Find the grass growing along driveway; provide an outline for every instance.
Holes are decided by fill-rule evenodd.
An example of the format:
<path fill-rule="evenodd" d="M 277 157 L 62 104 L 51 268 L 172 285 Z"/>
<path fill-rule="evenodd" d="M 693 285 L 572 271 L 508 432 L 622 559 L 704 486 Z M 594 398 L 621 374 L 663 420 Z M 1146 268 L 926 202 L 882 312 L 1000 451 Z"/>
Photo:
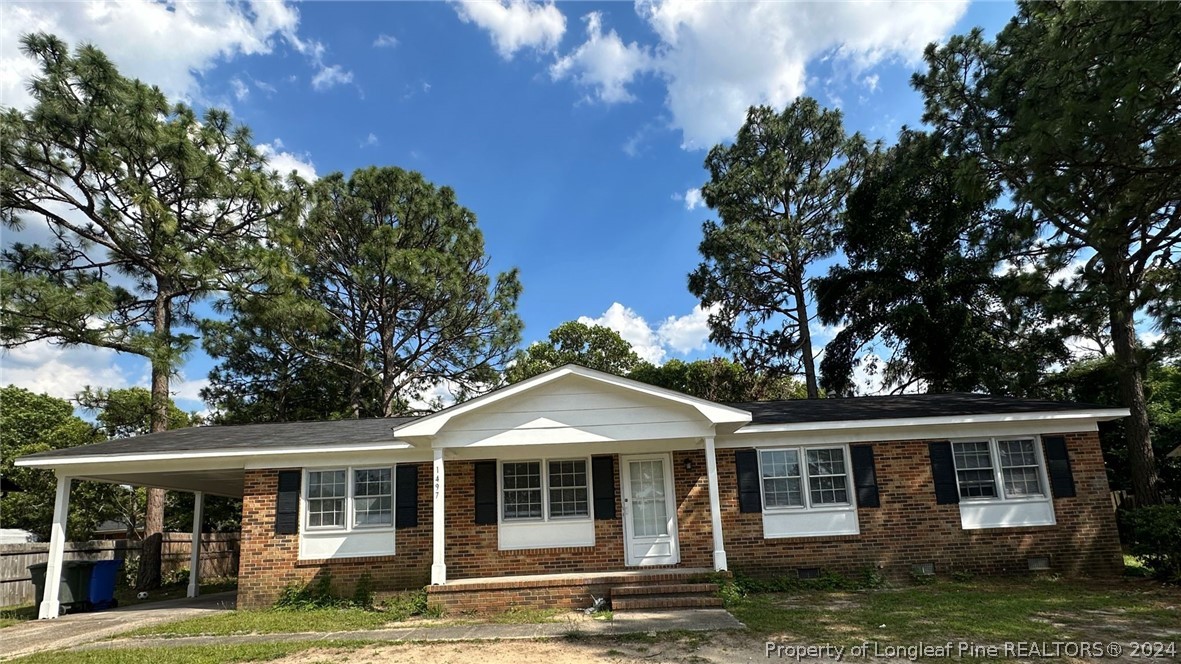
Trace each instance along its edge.
<path fill-rule="evenodd" d="M 1165 587 L 1147 580 L 1080 581 L 1025 578 L 950 582 L 853 592 L 809 592 L 757 594 L 731 601 L 728 609 L 753 631 L 766 636 L 789 637 L 803 642 L 853 644 L 869 641 L 907 643 L 969 640 L 984 643 L 1045 640 L 1098 639 L 1123 641 L 1140 640 L 1181 640 L 1181 589 Z"/>

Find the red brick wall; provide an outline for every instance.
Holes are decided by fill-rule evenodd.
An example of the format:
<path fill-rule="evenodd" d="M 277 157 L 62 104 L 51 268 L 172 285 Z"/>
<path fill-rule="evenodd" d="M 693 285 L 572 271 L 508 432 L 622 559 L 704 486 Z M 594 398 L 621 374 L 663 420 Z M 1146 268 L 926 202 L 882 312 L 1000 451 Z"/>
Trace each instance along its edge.
<path fill-rule="evenodd" d="M 764 540 L 761 514 L 739 512 L 733 450 L 718 450 L 719 482 L 726 548 L 730 569 L 758 576 L 790 573 L 799 567 L 817 567 L 851 574 L 872 567 L 894 577 L 908 576 L 914 563 L 934 562 L 938 574 L 958 570 L 985 573 L 1027 572 L 1027 558 L 1049 556 L 1053 571 L 1070 575 L 1117 575 L 1122 568 L 1118 537 L 1097 432 L 1084 432 L 1065 435 L 1078 496 L 1054 500 L 1057 526 L 962 530 L 958 505 L 936 505 L 926 440 L 881 442 L 873 445 L 881 507 L 859 509 L 860 535 Z"/>
<path fill-rule="evenodd" d="M 278 470 L 247 470 L 245 476 L 238 596 L 238 608 L 263 608 L 271 606 L 285 587 L 292 584 L 303 585 L 310 583 L 327 571 L 331 576 L 335 593 L 350 597 L 361 574 L 369 573 L 375 590 L 382 591 L 419 588 L 428 583 L 431 560 L 431 466 L 427 464 L 418 468 L 418 526 L 411 528 L 397 529 L 395 537 L 397 555 L 319 561 L 298 559 L 298 535 L 278 535 L 273 531 Z"/>
<path fill-rule="evenodd" d="M 914 563 L 934 562 L 940 574 L 956 568 L 984 573 L 1024 572 L 1027 557 L 1050 556 L 1053 571 L 1075 575 L 1117 574 L 1121 566 L 1117 533 L 1096 432 L 1066 435 L 1078 497 L 1055 500 L 1057 526 L 963 531 L 957 505 L 936 505 L 926 441 L 883 442 L 873 445 L 882 507 L 859 509 L 860 536 L 763 540 L 761 515 L 739 513 L 733 450 L 718 450 L 719 486 L 727 555 L 731 569 L 758 575 L 789 573 L 798 567 L 817 567 L 851 573 L 873 566 L 893 576 L 906 576 Z M 419 468 L 419 526 L 396 531 L 397 556 L 326 561 L 298 561 L 297 535 L 275 536 L 273 524 L 277 470 L 246 471 L 238 602 L 245 607 L 269 606 L 286 585 L 311 583 L 322 570 L 330 571 L 338 592 L 350 594 L 360 574 L 369 572 L 378 591 L 421 587 L 429 582 L 431 557 L 431 471 L 429 463 Z M 508 551 L 498 551 L 497 526 L 474 524 L 474 467 L 471 461 L 446 462 L 447 549 L 446 558 L 449 579 L 624 570 L 622 511 L 617 501 L 617 518 L 595 521 L 595 546 Z M 672 462 L 677 503 L 681 567 L 712 567 L 712 542 L 704 452 L 695 450 L 672 453 Z M 619 495 L 619 457 L 615 457 L 615 492 Z"/>

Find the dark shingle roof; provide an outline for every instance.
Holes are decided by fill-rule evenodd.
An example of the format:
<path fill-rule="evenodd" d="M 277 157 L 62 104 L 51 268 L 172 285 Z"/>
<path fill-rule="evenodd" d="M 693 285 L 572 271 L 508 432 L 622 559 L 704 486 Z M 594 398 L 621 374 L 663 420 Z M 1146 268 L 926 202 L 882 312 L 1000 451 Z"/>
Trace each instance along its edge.
<path fill-rule="evenodd" d="M 841 398 L 733 403 L 727 405 L 752 412 L 752 424 L 786 424 L 791 423 L 934 417 L 991 414 L 1007 414 L 1104 409 L 1109 407 L 1087 403 L 1006 397 L 964 393 L 945 394 L 914 394 Z"/>
<path fill-rule="evenodd" d="M 358 443 L 391 442 L 395 440 L 392 429 L 418 418 L 402 417 L 330 421 L 314 421 L 184 428 L 130 438 L 116 439 L 79 447 L 54 450 L 29 455 L 23 458 L 50 458 L 97 455 L 112 455 L 214 450 L 265 449 Z"/>
<path fill-rule="evenodd" d="M 188 428 L 64 449 L 48 451 L 22 457 L 42 459 L 71 457 L 223 450 L 261 450 L 394 441 L 393 429 L 417 419 L 412 417 L 308 422 L 298 422 Z M 792 423 L 935 417 L 961 415 L 1093 410 L 1107 407 L 1083 403 L 1011 398 L 972 394 L 941 394 L 937 395 L 908 395 L 735 403 L 727 405 L 751 411 L 753 424 L 787 424 Z"/>

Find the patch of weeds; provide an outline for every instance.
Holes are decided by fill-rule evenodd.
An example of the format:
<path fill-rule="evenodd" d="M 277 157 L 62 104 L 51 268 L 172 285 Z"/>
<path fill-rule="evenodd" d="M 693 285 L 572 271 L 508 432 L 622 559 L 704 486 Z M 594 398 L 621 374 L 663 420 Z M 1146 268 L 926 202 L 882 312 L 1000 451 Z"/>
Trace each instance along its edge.
<path fill-rule="evenodd" d="M 415 616 L 439 617 L 442 613 L 439 607 L 433 607 L 436 614 L 432 615 L 432 607 L 428 605 L 428 597 L 425 589 L 394 594 L 384 599 L 381 604 L 381 609 L 394 621 L 403 621 Z"/>
<path fill-rule="evenodd" d="M 1142 560 L 1133 555 L 1123 554 L 1123 560 L 1124 564 L 1123 575 L 1128 577 L 1139 578 L 1146 578 L 1152 576 L 1152 570 L 1147 567 Z"/>
<path fill-rule="evenodd" d="M 801 579 L 794 575 L 783 575 L 755 578 L 737 570 L 733 576 L 733 588 L 726 588 L 722 585 L 723 599 L 743 597 L 755 593 L 782 592 L 792 592 L 812 590 L 831 591 L 850 591 L 880 588 L 886 585 L 886 578 L 876 568 L 868 567 L 853 575 L 846 575 L 830 570 L 822 570 L 817 578 L 809 579 Z"/>
<path fill-rule="evenodd" d="M 612 610 L 608 609 L 593 613 L 592 617 L 597 620 L 610 621 L 614 621 L 614 614 Z"/>
<path fill-rule="evenodd" d="M 953 570 L 951 573 L 952 580 L 959 583 L 969 583 L 974 580 L 975 576 L 972 572 L 965 570 Z"/>
<path fill-rule="evenodd" d="M 933 574 L 929 574 L 916 570 L 910 573 L 910 576 L 913 583 L 917 585 L 931 585 L 937 582 L 937 577 Z"/>
<path fill-rule="evenodd" d="M 554 609 L 549 609 L 525 607 L 512 607 L 507 610 L 489 617 L 488 622 L 499 624 L 527 624 L 551 622 L 561 611 Z"/>
<path fill-rule="evenodd" d="M 358 608 L 371 609 L 374 607 L 374 592 L 372 578 L 367 571 L 359 577 L 355 587 L 352 599 L 352 605 Z"/>
<path fill-rule="evenodd" d="M 617 649 L 612 648 L 604 652 L 605 655 L 609 657 L 621 657 L 626 656 L 626 653 Z"/>

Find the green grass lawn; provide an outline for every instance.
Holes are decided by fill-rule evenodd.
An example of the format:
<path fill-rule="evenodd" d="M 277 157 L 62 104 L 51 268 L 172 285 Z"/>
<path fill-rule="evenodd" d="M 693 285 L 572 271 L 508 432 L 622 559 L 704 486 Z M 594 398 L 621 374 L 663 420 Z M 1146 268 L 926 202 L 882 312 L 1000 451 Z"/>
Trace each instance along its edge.
<path fill-rule="evenodd" d="M 395 619 L 389 614 L 370 610 L 347 608 L 326 608 L 301 610 L 245 610 L 220 612 L 215 614 L 147 627 L 119 635 L 119 638 L 139 636 L 163 636 L 178 637 L 182 636 L 316 632 L 328 632 L 376 629 L 388 624 Z"/>
<path fill-rule="evenodd" d="M 1128 580 L 1095 582 L 1040 579 L 993 579 L 969 582 L 939 582 L 934 584 L 852 592 L 810 592 L 757 594 L 732 601 L 727 608 L 753 631 L 769 635 L 788 635 L 808 641 L 855 644 L 866 640 L 908 643 L 965 640 L 988 642 L 1093 638 L 1098 629 L 1112 638 L 1158 640 L 1166 636 L 1181 638 L 1181 589 L 1163 588 L 1153 582 Z"/>

